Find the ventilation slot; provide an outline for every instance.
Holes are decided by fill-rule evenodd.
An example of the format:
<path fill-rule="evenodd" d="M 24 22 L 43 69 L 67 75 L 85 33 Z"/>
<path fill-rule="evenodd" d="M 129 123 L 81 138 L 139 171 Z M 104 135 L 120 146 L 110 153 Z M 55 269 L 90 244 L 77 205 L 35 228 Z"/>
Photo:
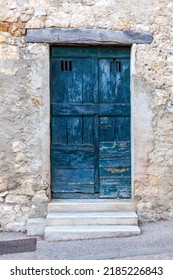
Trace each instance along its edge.
<path fill-rule="evenodd" d="M 116 72 L 121 72 L 121 63 L 117 61 L 116 64 Z"/>
<path fill-rule="evenodd" d="M 67 72 L 70 71 L 71 73 L 72 69 L 72 61 L 68 61 L 66 60 L 64 61 L 65 60 L 61 61 L 61 71 L 65 72 L 63 71 Z"/>

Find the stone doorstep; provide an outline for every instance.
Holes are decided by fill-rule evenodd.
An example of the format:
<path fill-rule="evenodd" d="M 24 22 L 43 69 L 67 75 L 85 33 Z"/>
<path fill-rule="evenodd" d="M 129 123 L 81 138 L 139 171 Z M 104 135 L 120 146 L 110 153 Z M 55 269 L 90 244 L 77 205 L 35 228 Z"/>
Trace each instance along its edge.
<path fill-rule="evenodd" d="M 73 213 L 75 212 L 71 213 L 48 213 L 47 218 L 47 226 L 55 226 L 82 225 L 133 225 L 137 225 L 138 221 L 138 218 L 135 212 L 81 212 Z"/>
<path fill-rule="evenodd" d="M 122 211 L 120 212 L 129 211 L 135 211 L 136 209 L 136 205 L 132 200 L 128 199 L 118 200 L 120 199 L 53 199 L 48 205 L 48 212 L 55 212 L 53 213 L 62 212 L 103 212 Z"/>
<path fill-rule="evenodd" d="M 136 235 L 140 234 L 140 230 L 138 226 L 137 227 L 138 220 L 137 216 L 135 212 L 136 207 L 135 203 L 131 200 L 103 199 L 54 199 L 49 203 L 48 208 L 48 213 L 46 221 L 45 236 L 47 241 L 79 240 L 84 239 L 90 239 L 112 237 L 122 237 Z"/>
<path fill-rule="evenodd" d="M 46 223 L 46 219 L 44 218 L 32 218 L 28 220 L 27 225 L 27 235 L 32 236 L 43 236 L 45 231 Z"/>
<path fill-rule="evenodd" d="M 90 239 L 103 238 L 118 237 L 122 237 L 138 235 L 140 234 L 140 230 L 138 226 L 127 226 L 123 225 L 109 226 L 95 226 L 91 225 L 93 226 L 47 226 L 45 230 L 45 237 L 47 241 L 56 241 L 75 240 Z"/>

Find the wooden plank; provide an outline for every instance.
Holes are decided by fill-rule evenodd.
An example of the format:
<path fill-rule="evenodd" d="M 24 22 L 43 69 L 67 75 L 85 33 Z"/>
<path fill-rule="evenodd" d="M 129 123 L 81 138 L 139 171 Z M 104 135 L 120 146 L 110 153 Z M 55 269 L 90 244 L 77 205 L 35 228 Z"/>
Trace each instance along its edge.
<path fill-rule="evenodd" d="M 115 90 L 116 103 L 130 104 L 130 70 L 129 72 L 130 67 L 130 59 L 116 59 L 115 63 L 119 63 L 119 70 L 115 71 L 114 75 L 115 75 L 114 81 L 116 85 Z"/>
<path fill-rule="evenodd" d="M 150 34 L 132 31 L 131 30 L 119 31 L 108 30 L 100 29 L 70 29 L 46 28 L 44 29 L 27 29 L 27 42 L 40 43 L 45 43 L 68 44 L 79 44 L 102 45 L 125 45 L 129 46 L 133 44 L 151 44 L 154 38 Z"/>
<path fill-rule="evenodd" d="M 66 117 L 67 123 L 67 140 L 68 138 L 67 143 L 70 144 L 82 144 L 82 118 L 80 117 L 68 117 L 67 119 Z"/>
<path fill-rule="evenodd" d="M 61 71 L 61 59 L 54 58 L 51 62 L 51 102 L 64 102 L 66 101 L 67 87 L 67 74 L 68 73 Z"/>
<path fill-rule="evenodd" d="M 99 62 L 99 103 L 114 103 L 114 93 L 111 87 L 111 80 L 110 65 L 111 59 L 100 59 Z"/>
<path fill-rule="evenodd" d="M 69 103 L 62 104 L 64 103 L 60 104 L 52 103 L 51 107 L 51 111 L 53 116 L 61 116 L 78 115 L 82 116 L 87 115 L 94 115 L 98 113 L 98 105 L 96 104 L 67 104 Z"/>
<path fill-rule="evenodd" d="M 82 99 L 83 103 L 94 103 L 94 83 L 95 85 L 94 76 L 94 66 L 93 59 L 92 59 L 85 58 L 81 59 L 82 65 L 82 92 L 83 96 Z"/>
<path fill-rule="evenodd" d="M 83 184 L 69 184 L 71 185 L 65 184 L 60 184 L 58 188 L 57 189 L 59 193 L 92 193 L 96 192 L 94 190 L 94 184 L 87 185 Z"/>
<path fill-rule="evenodd" d="M 117 141 L 120 142 L 126 142 L 126 140 L 129 144 L 130 140 L 130 118 L 128 117 L 117 117 L 116 120 L 116 129 Z"/>
<path fill-rule="evenodd" d="M 86 170 L 80 169 L 58 169 L 58 171 L 56 170 L 57 172 L 54 171 L 54 167 L 52 167 L 52 185 L 54 185 L 52 189 L 52 190 L 56 189 L 56 183 L 57 185 L 64 184 L 69 184 L 67 185 L 74 184 L 82 183 L 85 184 L 93 184 L 94 182 L 94 169 L 84 169 Z"/>
<path fill-rule="evenodd" d="M 102 116 L 130 116 L 130 104 L 117 104 L 113 103 L 115 104 L 99 104 L 99 109 L 98 107 L 99 113 L 99 115 Z"/>
<path fill-rule="evenodd" d="M 51 145 L 51 149 L 53 153 L 53 150 L 66 151 L 68 152 L 73 151 L 79 151 L 94 152 L 94 146 L 92 145 L 86 144 L 78 145 L 80 144 L 72 145 L 67 145 L 63 144 L 65 145 Z"/>
<path fill-rule="evenodd" d="M 115 156 L 114 158 L 106 159 L 104 158 L 100 159 L 99 165 L 101 166 L 99 167 L 114 167 L 112 168 L 117 167 L 129 167 L 131 166 L 131 162 L 130 158 L 125 159 L 119 158 L 117 159 Z"/>
<path fill-rule="evenodd" d="M 25 239 L 12 240 L 4 241 L 0 241 L 0 255 L 11 254 L 26 252 L 31 252 L 36 251 L 37 238 L 27 238 Z"/>
<path fill-rule="evenodd" d="M 57 47 L 52 47 L 51 50 L 51 57 L 56 58 L 60 57 L 69 58 L 69 57 L 73 58 L 77 57 L 84 58 L 90 58 L 94 59 L 103 58 L 109 58 L 107 59 L 114 58 L 130 58 L 130 49 L 129 47 L 125 47 L 121 48 L 116 46 L 112 47 L 107 46 L 106 48 L 102 46 L 101 48 L 99 47 L 95 47 L 89 46 L 91 47 L 77 46 L 74 47 L 70 46 L 65 46 L 61 47 L 59 46 Z"/>
<path fill-rule="evenodd" d="M 131 196 L 131 191 L 129 186 L 123 187 L 121 186 L 117 187 L 113 186 L 109 186 L 105 185 L 106 186 L 102 186 L 100 190 L 100 194 L 99 197 L 102 198 L 115 198 L 113 197 L 120 198 L 130 198 Z"/>
<path fill-rule="evenodd" d="M 131 178 L 116 178 L 116 180 L 113 178 L 102 178 L 104 179 L 100 179 L 100 185 L 101 187 L 105 185 L 110 186 L 119 187 L 119 186 L 123 187 L 130 186 L 131 184 Z"/>
<path fill-rule="evenodd" d="M 92 144 L 93 146 L 94 142 L 94 127 L 95 121 L 94 117 L 92 117 L 86 116 L 88 117 L 83 117 L 83 144 Z"/>
<path fill-rule="evenodd" d="M 100 179 L 103 178 L 118 178 L 120 177 L 125 178 L 129 178 L 131 175 L 131 168 L 129 167 L 114 167 L 116 168 L 110 167 L 100 167 Z"/>
<path fill-rule="evenodd" d="M 78 192 L 80 193 L 66 193 L 52 192 L 52 198 L 55 199 L 64 199 L 62 198 L 67 199 L 95 199 L 99 198 L 99 194 L 89 194 L 91 193 L 87 194 Z"/>
<path fill-rule="evenodd" d="M 80 151 L 57 151 L 55 149 L 51 155 L 51 159 L 52 167 L 57 169 L 68 168 L 94 168 L 94 152 Z"/>
<path fill-rule="evenodd" d="M 71 59 L 69 56 L 68 60 L 71 60 L 72 66 L 72 71 L 70 71 L 66 72 L 67 78 L 67 88 L 66 97 L 67 95 L 66 102 L 69 103 L 82 103 L 83 93 L 82 94 L 83 88 L 83 82 L 82 84 L 83 77 L 82 73 L 83 69 L 82 64 L 83 63 L 81 59 L 80 58 L 76 58 L 72 60 Z M 62 87 L 61 91 L 63 92 L 64 89 Z"/>
<path fill-rule="evenodd" d="M 67 132 L 66 123 L 66 119 L 62 117 L 58 117 L 56 118 L 52 117 L 51 126 L 51 137 L 52 135 L 51 140 L 52 144 L 67 144 Z"/>

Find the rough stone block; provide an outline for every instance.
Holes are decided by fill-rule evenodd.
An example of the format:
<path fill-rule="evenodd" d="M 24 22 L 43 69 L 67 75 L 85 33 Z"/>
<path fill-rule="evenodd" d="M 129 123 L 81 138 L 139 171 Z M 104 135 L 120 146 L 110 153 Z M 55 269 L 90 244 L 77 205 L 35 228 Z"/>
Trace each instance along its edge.
<path fill-rule="evenodd" d="M 34 236 L 38 235 L 39 236 L 44 235 L 44 231 L 46 226 L 46 219 L 44 218 L 32 218 L 28 220 L 27 225 L 27 234 L 30 236 Z"/>

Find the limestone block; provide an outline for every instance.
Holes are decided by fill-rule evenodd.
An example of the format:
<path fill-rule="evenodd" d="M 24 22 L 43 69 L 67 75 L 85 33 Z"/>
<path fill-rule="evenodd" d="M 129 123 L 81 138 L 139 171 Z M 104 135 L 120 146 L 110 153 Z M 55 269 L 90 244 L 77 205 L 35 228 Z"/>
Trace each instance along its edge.
<path fill-rule="evenodd" d="M 35 29 L 39 28 L 43 28 L 44 26 L 44 22 L 37 18 L 33 18 L 27 22 L 26 27 L 27 28 L 37 28 Z"/>
<path fill-rule="evenodd" d="M 6 226 L 6 230 L 9 231 L 24 231 L 26 228 L 26 223 L 24 222 L 19 222 L 21 223 L 17 222 L 11 222 L 13 223 L 8 223 Z"/>
<path fill-rule="evenodd" d="M 34 10 L 32 9 L 28 9 L 27 11 L 26 9 L 26 14 L 29 15 L 30 15 L 34 14 Z"/>
<path fill-rule="evenodd" d="M 0 197 L 5 197 L 8 193 L 8 191 L 4 191 L 6 192 L 0 192 Z"/>
<path fill-rule="evenodd" d="M 14 60 L 19 60 L 20 56 L 19 55 L 19 51 L 18 47 L 9 45 L 5 45 L 1 44 L 0 47 L 0 60 L 4 61 L 4 60 L 8 59 L 9 61 L 9 59 Z"/>
<path fill-rule="evenodd" d="M 32 200 L 33 203 L 47 202 L 48 200 L 48 198 L 44 190 L 40 190 L 42 191 L 37 191 L 35 195 Z"/>
<path fill-rule="evenodd" d="M 10 26 L 9 23 L 4 22 L 0 22 L 0 31 L 4 32 L 8 32 L 9 26 Z"/>
<path fill-rule="evenodd" d="M 28 203 L 29 201 L 29 197 L 25 196 L 19 195 L 8 194 L 5 199 L 5 202 L 8 203 L 22 203 L 20 204 L 24 203 Z"/>
<path fill-rule="evenodd" d="M 47 11 L 46 10 L 36 9 L 34 12 L 35 17 L 44 16 L 48 15 L 47 14 Z"/>
<path fill-rule="evenodd" d="M 12 145 L 13 152 L 17 153 L 15 152 L 20 152 L 22 148 L 22 146 L 20 142 L 18 141 L 14 141 L 12 144 Z"/>
<path fill-rule="evenodd" d="M 0 183 L 0 193 L 3 192 L 5 192 L 7 189 L 7 187 L 3 182 L 2 180 Z"/>
<path fill-rule="evenodd" d="M 26 230 L 27 228 L 27 233 L 29 236 L 42 235 L 40 236 L 44 235 L 44 231 L 46 226 L 46 219 L 44 218 L 32 218 L 28 220 L 27 223 Z"/>

